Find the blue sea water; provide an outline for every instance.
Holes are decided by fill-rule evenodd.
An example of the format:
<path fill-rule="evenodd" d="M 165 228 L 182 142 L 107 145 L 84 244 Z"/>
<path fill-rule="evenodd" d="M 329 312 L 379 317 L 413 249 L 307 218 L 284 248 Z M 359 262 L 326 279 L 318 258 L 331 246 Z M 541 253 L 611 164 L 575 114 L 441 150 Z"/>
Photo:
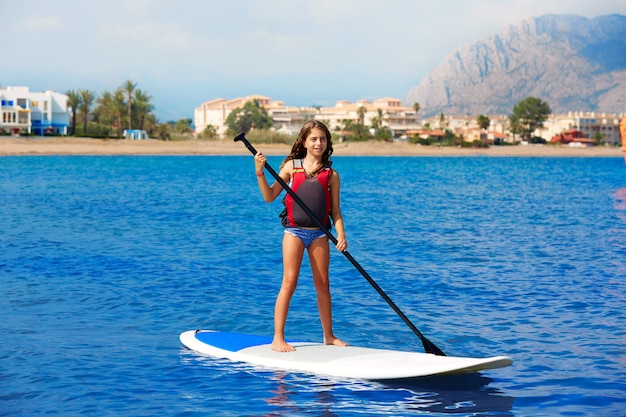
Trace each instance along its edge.
<path fill-rule="evenodd" d="M 451 356 L 511 356 L 515 363 L 507 368 L 459 377 L 442 377 L 387 383 L 336 379 L 257 368 L 202 356 L 183 348 L 177 338 L 182 331 L 198 328 L 271 335 L 273 303 L 281 277 L 279 202 L 264 204 L 258 191 L 251 156 L 148 157 L 28 156 L 0 158 L 0 416 L 411 416 L 626 416 L 626 168 L 621 158 L 335 157 L 335 166 L 342 178 L 342 204 L 351 254 L 430 340 Z M 332 252 L 331 275 L 336 335 L 355 345 L 423 351 L 419 340 L 340 253 Z M 287 324 L 287 337 L 320 340 L 321 333 L 309 268 L 305 263 Z M 281 159 L 273 157 L 269 163 L 277 168 Z"/>

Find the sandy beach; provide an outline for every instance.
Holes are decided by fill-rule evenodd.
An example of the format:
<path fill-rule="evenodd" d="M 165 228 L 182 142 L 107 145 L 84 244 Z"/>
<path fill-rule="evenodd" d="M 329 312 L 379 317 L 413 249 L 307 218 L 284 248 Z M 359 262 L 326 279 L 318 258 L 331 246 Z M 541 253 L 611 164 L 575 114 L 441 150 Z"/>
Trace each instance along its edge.
<path fill-rule="evenodd" d="M 138 141 L 132 140 L 108 140 L 84 138 L 26 138 L 0 137 L 0 156 L 19 155 L 246 155 L 250 153 L 243 144 L 232 140 L 197 141 L 193 140 L 188 141 L 170 142 L 151 140 Z M 574 157 L 623 157 L 623 149 L 616 147 L 596 147 L 584 148 L 564 146 L 540 145 L 494 146 L 487 148 L 464 148 L 425 146 L 402 142 L 387 143 L 385 142 L 372 141 L 368 142 L 333 143 L 334 155 L 341 156 L 474 156 L 478 155 L 491 156 L 551 156 Z M 254 144 L 255 148 L 268 155 L 286 155 L 290 149 L 290 145 L 268 144 Z"/>

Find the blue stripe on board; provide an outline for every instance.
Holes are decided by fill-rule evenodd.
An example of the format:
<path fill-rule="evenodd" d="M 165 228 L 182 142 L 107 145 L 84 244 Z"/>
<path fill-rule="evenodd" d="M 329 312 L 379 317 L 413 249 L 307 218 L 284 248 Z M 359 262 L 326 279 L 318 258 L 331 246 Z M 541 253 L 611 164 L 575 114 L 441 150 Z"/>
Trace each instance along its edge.
<path fill-rule="evenodd" d="M 195 336 L 198 340 L 209 345 L 228 351 L 235 352 L 245 348 L 272 343 L 272 337 L 223 332 L 206 332 L 198 332 Z"/>

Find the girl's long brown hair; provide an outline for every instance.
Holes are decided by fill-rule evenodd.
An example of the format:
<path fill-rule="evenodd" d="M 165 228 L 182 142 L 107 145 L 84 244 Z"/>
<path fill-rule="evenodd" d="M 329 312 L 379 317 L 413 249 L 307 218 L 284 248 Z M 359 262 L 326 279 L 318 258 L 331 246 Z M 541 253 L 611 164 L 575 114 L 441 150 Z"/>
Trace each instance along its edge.
<path fill-rule="evenodd" d="M 331 137 L 331 133 L 327 127 L 323 122 L 316 120 L 308 120 L 302 127 L 292 147 L 291 153 L 286 157 L 281 166 L 284 165 L 287 161 L 295 159 L 300 159 L 305 157 L 307 152 L 304 146 L 306 139 L 313 129 L 317 128 L 321 130 L 325 133 L 327 140 L 327 146 L 322 158 L 320 169 L 332 165 L 330 158 L 333 152 Z"/>

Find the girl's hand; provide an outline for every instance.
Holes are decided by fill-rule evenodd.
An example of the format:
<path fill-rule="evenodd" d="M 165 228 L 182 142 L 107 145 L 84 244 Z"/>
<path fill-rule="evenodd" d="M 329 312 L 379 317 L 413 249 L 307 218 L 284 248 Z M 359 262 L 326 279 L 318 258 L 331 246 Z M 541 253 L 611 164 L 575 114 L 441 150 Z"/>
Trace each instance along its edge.
<path fill-rule="evenodd" d="M 344 252 L 346 249 L 347 251 L 348 244 L 347 240 L 343 237 L 337 239 L 336 249 L 337 249 L 342 252 Z"/>
<path fill-rule="evenodd" d="M 257 152 L 257 153 L 254 157 L 255 165 L 255 169 L 257 173 L 262 173 L 264 169 L 267 159 L 261 152 Z"/>

